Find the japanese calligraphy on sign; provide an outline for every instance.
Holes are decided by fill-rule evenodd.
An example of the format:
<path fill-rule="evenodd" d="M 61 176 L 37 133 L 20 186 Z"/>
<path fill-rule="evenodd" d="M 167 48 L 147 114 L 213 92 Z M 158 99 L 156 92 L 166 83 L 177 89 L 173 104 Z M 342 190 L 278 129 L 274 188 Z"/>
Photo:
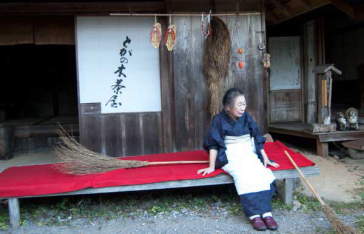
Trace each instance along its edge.
<path fill-rule="evenodd" d="M 127 36 L 123 43 L 123 48 L 121 48 L 119 53 L 120 55 L 120 65 L 114 73 L 117 74 L 118 77 L 115 82 L 111 87 L 112 91 L 112 95 L 106 103 L 105 106 L 109 105 L 114 108 L 118 108 L 117 107 L 122 105 L 119 95 L 122 94 L 122 89 L 126 87 L 123 84 L 123 78 L 127 78 L 125 71 L 129 60 L 126 58 L 132 56 L 132 50 L 127 45 L 131 43 L 131 39 Z"/>

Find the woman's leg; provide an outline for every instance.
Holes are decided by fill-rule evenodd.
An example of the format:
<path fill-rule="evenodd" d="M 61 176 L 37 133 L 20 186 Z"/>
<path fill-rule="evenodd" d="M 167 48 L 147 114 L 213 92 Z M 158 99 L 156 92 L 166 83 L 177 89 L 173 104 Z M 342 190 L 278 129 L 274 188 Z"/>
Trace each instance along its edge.
<path fill-rule="evenodd" d="M 243 208 L 243 210 L 247 217 L 250 217 L 254 215 L 261 215 L 265 213 L 273 211 L 272 210 L 271 200 L 272 198 L 272 194 L 270 190 L 265 190 L 267 191 L 263 191 L 252 193 L 244 194 L 240 194 L 240 201 Z"/>
<path fill-rule="evenodd" d="M 271 213 L 272 209 L 271 202 L 274 188 L 270 190 L 263 191 L 252 193 L 244 194 L 240 194 L 240 201 L 242 205 L 244 212 L 249 219 L 254 229 L 261 231 L 267 228 L 271 230 L 277 230 L 278 226 L 273 218 Z"/>

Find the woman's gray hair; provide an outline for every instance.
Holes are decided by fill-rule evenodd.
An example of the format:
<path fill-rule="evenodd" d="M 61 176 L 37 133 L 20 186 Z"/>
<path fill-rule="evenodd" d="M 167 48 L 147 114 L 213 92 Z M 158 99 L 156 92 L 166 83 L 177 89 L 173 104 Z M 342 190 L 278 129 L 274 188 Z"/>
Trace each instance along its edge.
<path fill-rule="evenodd" d="M 232 106 L 234 103 L 235 98 L 239 96 L 244 96 L 244 94 L 242 90 L 238 88 L 230 88 L 230 89 L 226 91 L 223 97 L 222 103 L 224 107 Z"/>

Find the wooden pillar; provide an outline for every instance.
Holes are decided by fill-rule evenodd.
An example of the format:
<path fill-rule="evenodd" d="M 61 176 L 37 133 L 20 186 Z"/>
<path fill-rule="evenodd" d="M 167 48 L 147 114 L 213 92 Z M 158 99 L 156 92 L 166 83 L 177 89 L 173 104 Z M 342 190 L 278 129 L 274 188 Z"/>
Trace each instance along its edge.
<path fill-rule="evenodd" d="M 293 204 L 293 200 L 294 182 L 294 178 L 287 178 L 285 179 L 284 180 L 284 192 L 283 197 L 284 203 L 288 205 L 292 205 Z"/>
<path fill-rule="evenodd" d="M 19 202 L 18 198 L 9 198 L 8 201 L 8 205 L 10 221 L 11 227 L 16 228 L 20 226 L 20 213 Z"/>
<path fill-rule="evenodd" d="M 317 155 L 324 156 L 322 157 L 327 157 L 328 155 L 328 143 L 326 142 L 320 142 L 320 141 L 317 137 L 316 142 L 316 149 Z"/>
<path fill-rule="evenodd" d="M 360 77 L 358 77 L 360 84 L 360 96 L 361 94 L 360 101 L 361 99 L 360 104 L 360 113 L 363 114 L 364 112 L 364 63 L 362 64 L 360 64 L 358 68 L 358 76 Z"/>
<path fill-rule="evenodd" d="M 304 24 L 304 67 L 304 96 L 306 115 L 306 123 L 315 123 L 317 120 L 317 102 L 316 89 L 317 87 L 315 74 L 312 72 L 314 68 L 317 64 L 317 44 L 315 44 L 316 27 L 315 21 L 310 21 Z"/>
<path fill-rule="evenodd" d="M 2 125 L 0 125 L 0 159 L 8 159 L 12 157 L 13 152 L 14 140 L 15 142 L 14 135 L 14 126 Z"/>

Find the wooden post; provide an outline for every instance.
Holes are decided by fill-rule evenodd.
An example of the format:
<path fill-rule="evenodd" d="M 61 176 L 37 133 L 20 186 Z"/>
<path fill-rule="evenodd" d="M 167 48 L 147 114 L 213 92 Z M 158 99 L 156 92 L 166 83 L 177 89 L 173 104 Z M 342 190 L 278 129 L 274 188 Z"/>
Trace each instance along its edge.
<path fill-rule="evenodd" d="M 324 157 L 328 156 L 328 151 L 329 153 L 328 147 L 328 143 L 326 142 L 320 142 L 320 141 L 317 137 L 316 142 L 316 151 L 317 155 L 323 156 Z"/>
<path fill-rule="evenodd" d="M 19 202 L 18 198 L 9 198 L 8 201 L 8 207 L 9 211 L 10 223 L 13 228 L 16 228 L 20 226 L 20 215 Z"/>
<path fill-rule="evenodd" d="M 288 205 L 292 205 L 293 204 L 293 200 L 294 182 L 294 178 L 287 178 L 285 179 L 284 180 L 284 192 L 283 197 L 284 203 Z"/>
<path fill-rule="evenodd" d="M 323 125 L 324 127 L 331 125 L 331 110 L 332 88 L 332 78 L 333 72 L 341 76 L 342 72 L 336 68 L 333 64 L 324 64 L 316 66 L 313 70 L 314 73 L 317 74 L 318 82 L 317 96 L 319 100 L 318 113 L 318 125 Z M 328 130 L 332 128 L 329 126 Z M 319 128 L 315 130 L 319 130 Z M 327 128 L 320 128 L 325 129 Z"/>
<path fill-rule="evenodd" d="M 13 153 L 14 139 L 14 126 L 4 125 L 0 125 L 0 159 L 10 159 Z"/>

